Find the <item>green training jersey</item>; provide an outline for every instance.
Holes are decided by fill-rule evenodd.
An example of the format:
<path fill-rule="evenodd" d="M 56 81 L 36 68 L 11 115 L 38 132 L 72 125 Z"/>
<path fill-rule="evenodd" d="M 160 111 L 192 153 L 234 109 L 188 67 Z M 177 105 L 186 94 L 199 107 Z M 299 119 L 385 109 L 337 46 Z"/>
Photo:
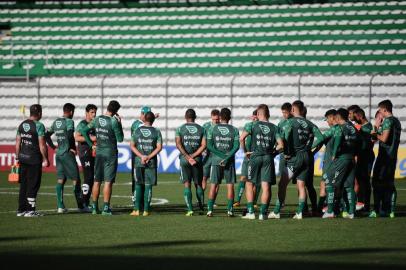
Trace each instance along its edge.
<path fill-rule="evenodd" d="M 58 146 L 56 152 L 57 155 L 61 155 L 67 152 L 72 149 L 76 150 L 75 142 L 74 137 L 74 122 L 71 118 L 62 117 L 56 119 L 48 130 L 49 134 L 55 134 L 57 139 Z"/>
<path fill-rule="evenodd" d="M 276 142 L 280 137 L 277 126 L 269 122 L 259 121 L 249 123 L 244 127 L 244 131 L 245 131 L 252 136 L 252 143 L 249 149 L 250 152 L 253 152 L 251 156 L 259 156 L 273 154 Z"/>
<path fill-rule="evenodd" d="M 20 124 L 17 130 L 17 134 L 21 139 L 20 147 L 20 151 L 18 155 L 19 162 L 25 164 L 40 164 L 42 161 L 42 155 L 40 151 L 39 142 L 39 137 L 45 137 L 45 128 L 43 124 L 39 121 L 35 121 L 33 120 L 27 119 Z"/>
<path fill-rule="evenodd" d="M 82 157 L 86 155 L 90 155 L 91 153 L 91 147 L 87 144 L 86 140 L 85 142 L 78 142 L 78 144 L 79 156 Z M 81 121 L 80 121 L 76 128 L 76 131 L 80 133 L 80 130 L 84 129 L 87 125 L 88 123 L 85 119 Z M 95 129 L 91 129 L 88 131 L 88 135 L 92 135 L 95 136 Z"/>
<path fill-rule="evenodd" d="M 131 126 L 131 135 L 132 137 L 134 133 L 137 128 L 139 128 L 139 127 L 144 125 L 144 124 L 141 120 L 137 119 L 138 120 L 135 120 Z"/>
<path fill-rule="evenodd" d="M 308 120 L 311 126 L 312 130 L 313 136 L 310 136 L 308 145 L 308 151 L 310 151 L 313 149 L 312 145 L 319 142 L 323 142 L 324 138 L 323 135 L 317 126 L 312 122 Z"/>
<path fill-rule="evenodd" d="M 213 148 L 212 155 L 212 165 L 220 165 L 220 162 L 226 159 L 234 162 L 234 154 L 238 151 L 239 147 L 239 132 L 237 128 L 231 125 L 222 123 L 216 125 L 209 129 L 207 136 L 208 144 L 208 148 Z"/>
<path fill-rule="evenodd" d="M 389 137 L 386 143 L 379 141 L 379 154 L 383 153 L 387 157 L 392 159 L 396 159 L 397 157 L 398 148 L 400 143 L 401 129 L 401 124 L 397 117 L 391 116 L 386 118 L 385 118 L 378 130 L 377 134 L 382 135 L 384 131 L 389 131 Z"/>
<path fill-rule="evenodd" d="M 322 134 L 323 138 L 323 140 L 314 140 L 312 148 L 316 148 L 322 144 L 324 143 L 325 145 L 325 150 L 323 160 L 323 167 L 326 167 L 330 163 L 332 159 L 332 155 L 334 140 L 333 138 L 335 133 L 335 129 L 339 126 L 337 125 L 333 125 L 327 130 Z"/>
<path fill-rule="evenodd" d="M 373 132 L 373 128 L 372 123 L 368 122 L 361 126 L 361 127 L 359 131 L 360 139 L 361 140 L 360 155 L 362 155 L 366 157 L 370 157 L 374 156 L 373 149 L 374 145 L 372 141 L 371 134 L 372 130 Z"/>
<path fill-rule="evenodd" d="M 216 125 L 211 122 L 213 121 L 209 121 L 205 123 L 202 126 L 204 130 L 205 134 L 206 139 L 208 134 L 208 133 L 211 128 L 215 126 Z M 210 152 L 209 149 L 206 148 L 206 156 L 210 156 Z"/>
<path fill-rule="evenodd" d="M 285 154 L 290 155 L 295 155 L 297 152 L 306 151 L 310 148 L 312 137 L 314 136 L 313 131 L 313 124 L 305 118 L 299 117 L 293 117 L 286 120 L 288 121 L 287 125 L 285 129 L 285 142 L 286 140 Z"/>
<path fill-rule="evenodd" d="M 162 144 L 162 138 L 161 131 L 157 128 L 150 126 L 143 126 L 135 130 L 131 140 L 135 145 L 138 151 L 144 155 L 149 155 L 157 148 L 157 144 Z M 153 158 L 146 164 L 141 164 L 141 157 L 135 156 L 135 163 L 136 167 L 145 167 L 156 168 L 158 163 L 157 162 L 157 155 Z"/>
<path fill-rule="evenodd" d="M 334 135 L 334 142 L 332 152 L 332 157 L 343 160 L 346 159 L 353 159 L 355 155 L 357 155 L 359 151 L 360 143 L 359 135 L 357 130 L 351 122 L 347 120 L 347 122 L 341 125 L 337 125 Z"/>
<path fill-rule="evenodd" d="M 186 123 L 176 129 L 175 137 L 180 137 L 182 145 L 185 150 L 189 155 L 195 153 L 200 147 L 202 143 L 203 138 L 205 138 L 205 132 L 203 128 L 199 125 L 195 123 Z M 184 158 L 183 155 L 180 155 L 180 158 Z M 201 157 L 196 157 L 197 160 Z"/>
<path fill-rule="evenodd" d="M 245 148 L 247 148 L 243 150 L 247 151 L 250 151 L 251 147 L 251 140 L 252 142 L 251 134 L 249 134 L 245 139 Z M 244 129 L 242 130 L 246 130 L 251 128 L 253 123 L 254 123 L 252 120 L 251 122 L 247 122 L 244 126 Z"/>
<path fill-rule="evenodd" d="M 88 130 L 94 128 L 96 132 L 97 141 L 96 150 L 96 155 L 101 154 L 109 156 L 117 156 L 117 143 L 122 142 L 124 137 L 121 122 L 119 122 L 115 116 L 100 115 L 94 118 L 85 128 L 81 130 L 82 135 L 88 138 L 87 134 Z"/>
<path fill-rule="evenodd" d="M 284 139 L 285 137 L 286 128 L 288 125 L 289 124 L 288 120 L 289 118 L 287 119 L 282 119 L 278 124 L 278 131 L 280 135 L 280 137 Z"/>

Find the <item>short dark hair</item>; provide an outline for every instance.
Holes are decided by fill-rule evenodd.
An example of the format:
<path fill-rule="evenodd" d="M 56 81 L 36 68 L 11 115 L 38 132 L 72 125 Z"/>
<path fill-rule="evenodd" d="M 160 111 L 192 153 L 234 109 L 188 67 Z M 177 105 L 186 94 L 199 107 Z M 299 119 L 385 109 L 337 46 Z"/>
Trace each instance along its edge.
<path fill-rule="evenodd" d="M 359 105 L 352 105 L 348 107 L 347 110 L 348 111 L 354 111 L 361 108 L 360 107 Z"/>
<path fill-rule="evenodd" d="M 292 104 L 288 102 L 287 102 L 283 104 L 282 103 L 281 110 L 285 110 L 290 112 L 292 108 Z"/>
<path fill-rule="evenodd" d="M 325 112 L 325 116 L 326 118 L 331 115 L 336 115 L 337 114 L 337 110 L 333 109 L 329 109 L 331 110 L 328 110 Z"/>
<path fill-rule="evenodd" d="M 307 115 L 307 108 L 308 107 L 304 106 L 302 115 L 305 119 Z"/>
<path fill-rule="evenodd" d="M 113 114 L 116 114 L 120 108 L 121 106 L 118 101 L 114 100 L 110 101 L 107 107 L 107 110 Z"/>
<path fill-rule="evenodd" d="M 190 119 L 195 120 L 196 118 L 196 113 L 194 109 L 187 109 L 185 113 L 185 117 L 186 119 Z"/>
<path fill-rule="evenodd" d="M 220 111 L 217 109 L 213 109 L 211 112 L 211 116 L 219 116 L 220 115 Z"/>
<path fill-rule="evenodd" d="M 304 110 L 304 106 L 305 107 L 303 102 L 301 100 L 297 100 L 292 103 L 292 107 L 296 107 L 298 110 L 300 115 L 303 115 Z"/>
<path fill-rule="evenodd" d="M 359 109 L 355 109 L 353 113 L 359 115 L 364 119 L 366 118 L 365 113 L 365 111 L 361 108 L 357 108 Z"/>
<path fill-rule="evenodd" d="M 87 113 L 88 112 L 91 110 L 93 110 L 97 111 L 97 106 L 93 104 L 88 104 L 85 109 Z"/>
<path fill-rule="evenodd" d="M 147 112 L 145 115 L 145 122 L 147 122 L 151 124 L 152 125 L 154 123 L 155 119 L 155 114 L 152 112 Z"/>
<path fill-rule="evenodd" d="M 75 106 L 71 103 L 68 103 L 64 104 L 63 108 L 63 112 L 66 113 L 70 112 L 74 112 L 75 108 Z"/>
<path fill-rule="evenodd" d="M 265 104 L 260 104 L 259 106 L 258 104 L 257 111 L 262 110 L 263 110 L 266 118 L 269 118 L 270 116 L 269 107 Z"/>
<path fill-rule="evenodd" d="M 337 111 L 337 115 L 338 115 L 344 120 L 348 121 L 348 118 L 349 114 L 348 110 L 343 108 L 339 108 Z"/>
<path fill-rule="evenodd" d="M 252 113 L 253 116 L 256 116 L 257 114 L 257 109 L 255 109 Z"/>
<path fill-rule="evenodd" d="M 34 104 L 30 106 L 30 116 L 39 117 L 42 112 L 42 106 L 39 104 Z"/>
<path fill-rule="evenodd" d="M 389 100 L 384 100 L 380 102 L 379 102 L 378 106 L 379 108 L 383 108 L 392 113 L 393 105 L 391 101 Z"/>
<path fill-rule="evenodd" d="M 227 108 L 222 108 L 220 112 L 220 118 L 225 121 L 229 121 L 231 118 L 231 110 Z"/>

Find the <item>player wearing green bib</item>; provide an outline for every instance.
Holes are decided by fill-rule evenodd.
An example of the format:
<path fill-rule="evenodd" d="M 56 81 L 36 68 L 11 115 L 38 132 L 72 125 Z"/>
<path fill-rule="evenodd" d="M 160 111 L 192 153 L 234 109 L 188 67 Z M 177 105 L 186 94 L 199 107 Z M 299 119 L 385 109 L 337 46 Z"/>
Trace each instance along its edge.
<path fill-rule="evenodd" d="M 360 151 L 359 155 L 357 159 L 356 170 L 356 178 L 359 184 L 359 190 L 357 196 L 357 209 L 359 204 L 363 209 L 363 210 L 369 212 L 370 210 L 371 185 L 370 181 L 372 168 L 374 163 L 375 155 L 373 149 L 374 145 L 372 141 L 371 133 L 373 132 L 373 125 L 366 119 L 364 110 L 360 109 L 357 109 L 353 112 L 356 123 L 361 126 L 359 131 L 362 145 L 361 143 Z"/>
<path fill-rule="evenodd" d="M 334 191 L 337 194 L 341 194 L 345 188 L 348 200 L 344 202 L 348 205 L 346 205 L 346 209 L 343 213 L 343 217 L 346 218 L 353 219 L 355 211 L 355 193 L 354 189 L 355 173 L 355 156 L 358 155 L 358 148 L 360 145 L 360 141 L 358 133 L 355 127 L 348 119 L 348 110 L 341 108 L 337 110 L 336 120 L 338 125 L 335 129 L 333 139 L 333 147 L 331 157 L 332 162 L 323 177 L 326 183 L 326 187 L 328 200 L 328 207 L 327 211 L 323 216 L 323 218 L 330 218 L 334 217 L 333 205 Z"/>
<path fill-rule="evenodd" d="M 212 161 L 211 170 L 211 183 L 209 195 L 207 216 L 212 218 L 213 212 L 213 206 L 218 192 L 218 188 L 224 178 L 227 185 L 227 196 L 228 200 L 227 207 L 227 215 L 230 217 L 234 216 L 233 210 L 234 192 L 234 183 L 236 182 L 235 161 L 235 154 L 239 148 L 239 133 L 237 128 L 228 124 L 231 118 L 231 111 L 227 108 L 222 108 L 220 114 L 220 124 L 213 126 L 209 131 L 207 135 L 207 146 L 211 154 Z"/>
<path fill-rule="evenodd" d="M 195 123 L 196 113 L 193 109 L 188 109 L 185 114 L 186 123 L 176 129 L 176 146 L 180 152 L 180 180 L 183 185 L 184 183 L 184 197 L 188 211 L 187 211 L 186 216 L 192 216 L 193 212 L 191 182 L 194 182 L 196 190 L 196 197 L 197 197 L 200 210 L 203 211 L 204 199 L 204 192 L 202 188 L 203 169 L 202 158 L 202 154 L 206 147 L 206 141 L 204 129 L 199 125 Z"/>
<path fill-rule="evenodd" d="M 240 205 L 241 199 L 245 189 L 246 181 L 248 177 L 248 158 L 244 157 L 241 170 L 241 175 L 240 182 L 237 189 L 237 198 L 233 205 L 235 207 L 241 206 Z M 250 125 L 252 125 L 253 122 L 257 121 L 257 110 L 254 110 L 252 115 L 251 117 L 251 121 L 247 123 L 244 125 L 244 129 Z M 251 146 L 251 135 L 248 135 L 245 139 L 245 147 L 244 152 L 249 152 L 249 150 Z M 255 196 L 254 203 L 256 204 L 260 190 L 260 185 L 256 186 L 254 190 Z"/>
<path fill-rule="evenodd" d="M 246 185 L 246 192 L 248 213 L 242 218 L 247 219 L 255 219 L 253 203 L 254 197 L 254 186 L 260 184 L 262 188 L 261 205 L 259 219 L 264 221 L 267 217 L 267 213 L 269 205 L 271 193 L 271 185 L 276 184 L 276 179 L 274 161 L 274 155 L 283 149 L 283 142 L 278 131 L 278 127 L 268 121 L 270 116 L 268 105 L 262 104 L 258 106 L 257 112 L 258 120 L 246 126 L 241 136 L 240 140 L 246 156 L 249 160 L 248 165 L 248 177 Z M 252 141 L 249 149 L 246 148 L 245 141 L 246 137 L 251 135 Z"/>
<path fill-rule="evenodd" d="M 110 206 L 110 202 L 112 191 L 112 187 L 116 177 L 118 162 L 117 164 L 118 154 L 117 143 L 123 141 L 124 136 L 120 117 L 117 113 L 121 106 L 117 101 L 113 100 L 108 104 L 106 113 L 95 118 L 79 132 L 85 137 L 87 144 L 93 147 L 93 144 L 88 134 L 88 131 L 93 128 L 96 130 L 97 145 L 96 146 L 95 169 L 95 178 L 92 193 L 92 214 L 99 214 L 98 201 L 100 190 L 101 182 L 104 182 L 103 198 L 104 202 L 102 213 L 102 215 L 113 215 Z"/>
<path fill-rule="evenodd" d="M 374 166 L 372 182 L 374 198 L 374 211 L 370 212 L 370 217 L 376 217 L 378 213 L 382 216 L 387 216 L 389 213 L 390 218 L 395 218 L 395 210 L 397 195 L 394 180 L 396 168 L 398 147 L 400 143 L 401 125 L 398 118 L 394 117 L 392 112 L 393 106 L 392 102 L 389 100 L 384 100 L 378 104 L 380 114 L 383 118 L 383 122 L 377 128 L 376 138 L 379 142 L 379 152 Z"/>
<path fill-rule="evenodd" d="M 72 119 L 74 114 L 75 106 L 70 103 L 66 103 L 63 107 L 63 117 L 57 118 L 48 130 L 46 136 L 48 144 L 55 149 L 55 147 L 50 139 L 51 134 L 56 134 L 58 145 L 56 152 L 56 159 L 57 181 L 56 189 L 57 199 L 57 213 L 63 213 L 67 212 L 63 200 L 63 196 L 64 186 L 67 179 L 73 180 L 73 191 L 76 199 L 77 205 L 80 210 L 86 210 L 83 205 L 83 200 L 81 194 L 81 183 L 78 166 L 76 160 L 76 148 L 74 136 L 74 122 Z"/>
<path fill-rule="evenodd" d="M 162 136 L 160 130 L 152 126 L 155 120 L 155 115 L 151 112 L 147 112 L 145 115 L 145 120 L 144 125 L 136 129 L 132 137 L 130 146 L 133 153 L 136 155 L 134 172 L 135 180 L 134 205 L 132 216 L 140 216 L 140 212 L 142 203 L 143 201 L 144 209 L 143 216 L 147 216 L 150 215 L 150 207 L 152 196 L 152 186 L 157 185 L 157 174 L 158 160 L 157 156 L 162 149 Z"/>
<path fill-rule="evenodd" d="M 202 187 L 204 192 L 206 189 L 207 183 L 207 179 L 211 178 L 210 177 L 211 165 L 211 156 L 210 152 L 207 148 L 203 160 L 203 174 Z M 206 138 L 209 131 L 213 126 L 217 125 L 220 121 L 220 111 L 214 108 L 211 112 L 211 121 L 204 123 L 202 127 L 204 128 L 206 134 Z"/>

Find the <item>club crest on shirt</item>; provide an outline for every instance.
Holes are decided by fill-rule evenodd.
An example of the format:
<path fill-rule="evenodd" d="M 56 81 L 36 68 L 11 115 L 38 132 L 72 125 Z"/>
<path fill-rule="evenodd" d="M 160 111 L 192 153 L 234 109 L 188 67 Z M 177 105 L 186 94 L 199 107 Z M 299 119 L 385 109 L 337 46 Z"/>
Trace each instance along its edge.
<path fill-rule="evenodd" d="M 268 126 L 264 125 L 259 125 L 259 126 L 261 129 L 263 134 L 268 134 L 270 132 L 270 128 Z"/>
<path fill-rule="evenodd" d="M 55 123 L 56 127 L 59 129 L 62 125 L 62 121 L 57 120 Z"/>
<path fill-rule="evenodd" d="M 23 128 L 25 132 L 28 132 L 30 129 L 30 125 L 27 123 L 23 123 Z"/>
<path fill-rule="evenodd" d="M 99 118 L 99 124 L 103 127 L 105 127 L 107 125 L 107 121 L 103 118 Z"/>
<path fill-rule="evenodd" d="M 194 126 L 185 126 L 187 130 L 188 130 L 190 134 L 194 134 L 197 133 L 198 129 Z"/>
<path fill-rule="evenodd" d="M 144 137 L 149 137 L 151 135 L 151 131 L 148 129 L 146 129 L 140 128 L 140 131 Z"/>
<path fill-rule="evenodd" d="M 228 128 L 226 127 L 219 126 L 218 129 L 220 131 L 221 135 L 225 136 L 226 135 L 230 133 L 228 132 L 230 132 Z"/>

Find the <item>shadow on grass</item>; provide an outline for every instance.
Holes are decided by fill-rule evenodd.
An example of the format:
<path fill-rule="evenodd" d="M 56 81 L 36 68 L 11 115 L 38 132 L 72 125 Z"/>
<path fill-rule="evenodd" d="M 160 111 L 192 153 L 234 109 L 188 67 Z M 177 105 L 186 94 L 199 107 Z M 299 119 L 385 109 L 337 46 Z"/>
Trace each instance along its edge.
<path fill-rule="evenodd" d="M 350 255 L 359 254 L 380 253 L 397 252 L 406 251 L 406 248 L 392 248 L 372 247 L 369 247 L 365 248 L 355 248 L 337 249 L 321 250 L 301 251 L 300 253 L 296 253 L 292 252 L 289 254 L 304 255 L 313 255 L 334 256 Z"/>
<path fill-rule="evenodd" d="M 45 238 L 45 237 L 37 236 L 3 236 L 1 237 L 0 238 L 0 243 L 10 242 L 15 241 L 21 241 L 34 240 L 38 239 Z M 46 238 L 50 238 L 48 237 L 46 237 Z"/>

